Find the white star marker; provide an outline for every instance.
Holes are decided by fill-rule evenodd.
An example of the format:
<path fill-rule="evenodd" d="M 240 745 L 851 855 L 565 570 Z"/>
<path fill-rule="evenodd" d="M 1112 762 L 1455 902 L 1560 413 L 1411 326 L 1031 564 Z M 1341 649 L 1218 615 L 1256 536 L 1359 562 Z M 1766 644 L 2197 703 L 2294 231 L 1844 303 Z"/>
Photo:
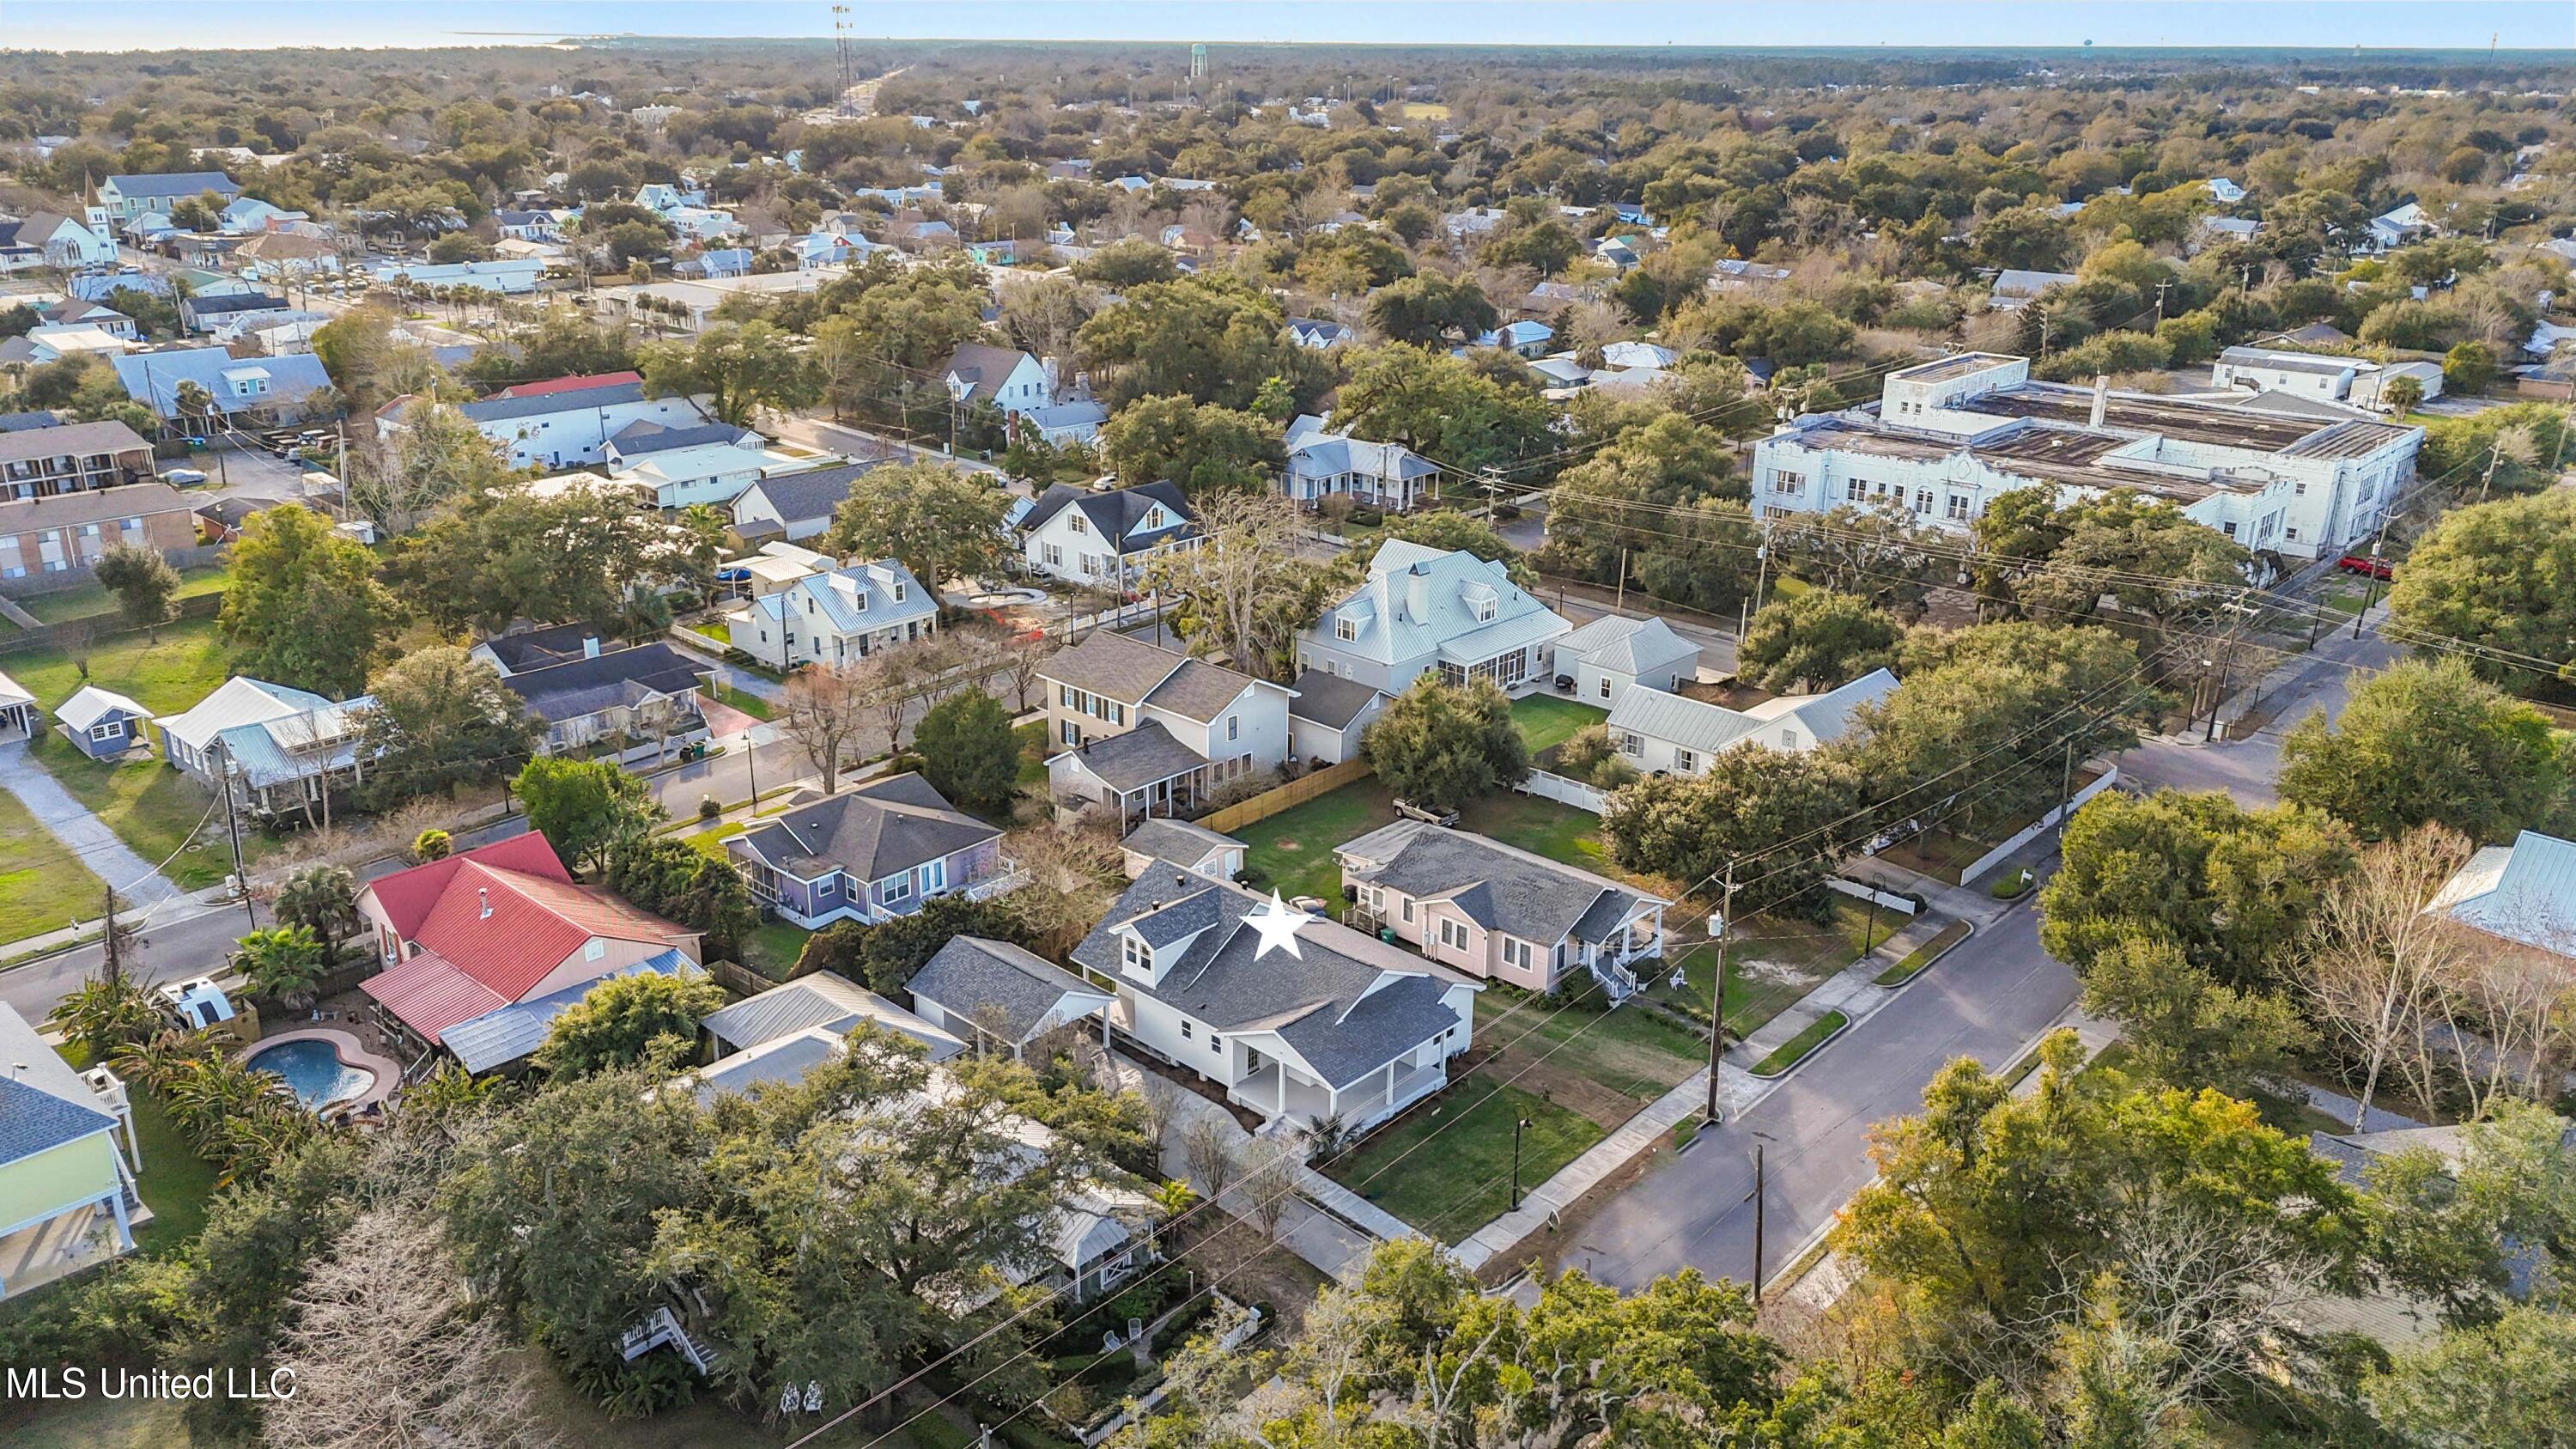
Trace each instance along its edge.
<path fill-rule="evenodd" d="M 1263 909 L 1244 918 L 1259 933 L 1260 941 L 1256 951 L 1256 962 L 1275 948 L 1284 950 L 1293 958 L 1303 960 L 1296 934 L 1302 927 L 1319 919 L 1314 915 L 1290 908 L 1275 887 L 1273 896 Z"/>

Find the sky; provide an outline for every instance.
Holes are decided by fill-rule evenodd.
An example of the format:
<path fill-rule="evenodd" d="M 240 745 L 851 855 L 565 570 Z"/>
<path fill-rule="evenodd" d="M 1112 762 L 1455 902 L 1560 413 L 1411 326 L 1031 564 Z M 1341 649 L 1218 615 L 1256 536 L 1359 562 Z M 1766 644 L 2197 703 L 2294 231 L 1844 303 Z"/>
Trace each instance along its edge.
<path fill-rule="evenodd" d="M 1243 42 L 1769 46 L 2259 46 L 2484 49 L 2564 49 L 2576 45 L 2576 5 L 2566 0 L 1816 0 L 1192 0 L 940 0 L 899 4 L 849 0 L 854 31 L 862 37 Z M 76 0 L 47 4 L 24 0 L 0 27 L 0 47 L 91 50 L 517 44 L 583 34 L 830 37 L 832 21 L 826 1 L 708 4 L 701 0 L 461 0 L 351 4 L 344 0 Z"/>

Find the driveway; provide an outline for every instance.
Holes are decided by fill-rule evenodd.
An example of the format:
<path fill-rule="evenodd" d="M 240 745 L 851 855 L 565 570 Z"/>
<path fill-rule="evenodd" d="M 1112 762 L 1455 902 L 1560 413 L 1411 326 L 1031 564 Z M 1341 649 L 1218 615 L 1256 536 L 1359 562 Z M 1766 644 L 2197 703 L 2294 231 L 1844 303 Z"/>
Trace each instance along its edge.
<path fill-rule="evenodd" d="M 186 893 L 159 872 L 157 865 L 142 858 L 116 837 L 110 828 L 64 789 L 30 757 L 24 740 L 0 745 L 0 786 L 16 797 L 65 848 L 137 907 L 155 906 L 183 898 Z"/>

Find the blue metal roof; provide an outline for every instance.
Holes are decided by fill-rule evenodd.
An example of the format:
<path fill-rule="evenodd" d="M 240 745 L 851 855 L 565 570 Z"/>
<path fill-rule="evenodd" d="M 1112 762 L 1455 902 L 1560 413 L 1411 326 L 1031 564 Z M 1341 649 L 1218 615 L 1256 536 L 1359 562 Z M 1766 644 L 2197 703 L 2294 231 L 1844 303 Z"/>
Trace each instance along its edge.
<path fill-rule="evenodd" d="M 450 1027 L 440 1034 L 440 1042 L 471 1072 L 483 1072 L 527 1057 L 542 1045 L 556 1017 L 580 1001 L 601 982 L 649 972 L 678 976 L 696 976 L 700 970 L 677 950 L 667 950 L 648 959 L 547 995 L 518 1002 Z"/>

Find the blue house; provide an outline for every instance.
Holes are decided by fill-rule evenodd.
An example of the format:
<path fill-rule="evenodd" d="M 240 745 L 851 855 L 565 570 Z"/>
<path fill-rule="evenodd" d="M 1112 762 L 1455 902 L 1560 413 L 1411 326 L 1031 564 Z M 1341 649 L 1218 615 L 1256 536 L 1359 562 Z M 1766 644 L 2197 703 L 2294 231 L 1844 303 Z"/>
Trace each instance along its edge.
<path fill-rule="evenodd" d="M 55 710 L 55 718 L 66 738 L 91 758 L 110 759 L 137 748 L 148 748 L 146 728 L 151 720 L 150 711 L 132 699 L 94 686 L 84 686 Z"/>
<path fill-rule="evenodd" d="M 1531 358 L 1544 354 L 1553 342 L 1555 334 L 1548 324 L 1534 320 L 1520 320 L 1481 334 L 1475 340 L 1475 346 L 1500 348 L 1525 358 Z"/>
<path fill-rule="evenodd" d="M 784 812 L 725 842 L 728 855 L 756 898 L 779 916 L 809 930 L 843 919 L 873 923 L 918 911 L 926 898 L 958 892 L 980 899 L 1016 887 L 1026 879 L 997 849 L 1002 830 L 956 810 L 918 774 L 906 773 L 826 796 L 810 790 L 799 792 Z"/>
<path fill-rule="evenodd" d="M 973 242 L 967 244 L 965 249 L 974 262 L 984 266 L 1005 267 L 1015 265 L 1017 260 L 1017 243 L 1013 240 L 1004 240 Z"/>

